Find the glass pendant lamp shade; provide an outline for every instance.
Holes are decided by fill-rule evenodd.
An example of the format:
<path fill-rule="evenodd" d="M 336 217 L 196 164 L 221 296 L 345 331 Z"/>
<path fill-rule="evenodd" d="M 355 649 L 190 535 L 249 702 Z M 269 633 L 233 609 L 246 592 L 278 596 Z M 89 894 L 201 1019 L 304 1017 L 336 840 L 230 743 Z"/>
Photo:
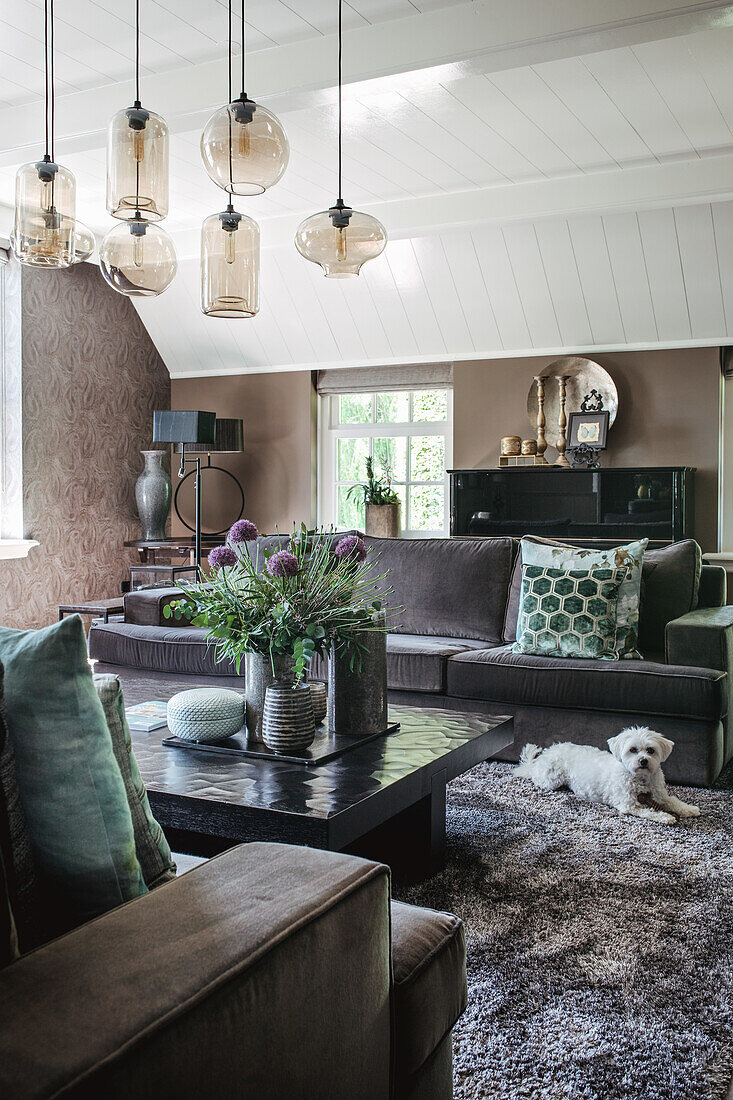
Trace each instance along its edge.
<path fill-rule="evenodd" d="M 228 318 L 251 317 L 257 314 L 259 307 L 260 232 L 257 223 L 250 218 L 235 211 L 230 204 L 225 211 L 210 216 L 203 221 L 201 243 L 201 309 L 207 316 Z"/>
<path fill-rule="evenodd" d="M 90 258 L 94 251 L 96 246 L 96 240 L 93 232 L 86 226 L 77 219 L 74 226 L 74 257 L 72 262 L 75 264 L 82 262 Z"/>
<path fill-rule="evenodd" d="M 243 196 L 259 195 L 279 181 L 287 166 L 289 158 L 289 143 L 281 123 L 275 115 L 243 94 L 240 98 L 221 108 L 209 118 L 201 136 L 201 154 L 205 169 L 213 182 L 228 193 Z"/>
<path fill-rule="evenodd" d="M 326 276 L 330 278 L 349 278 L 358 276 L 363 264 L 381 254 L 387 244 L 387 233 L 381 222 L 369 215 L 338 203 L 329 210 L 311 216 L 303 221 L 296 232 L 295 246 L 304 258 L 321 266 Z"/>
<path fill-rule="evenodd" d="M 25 164 L 17 171 L 14 222 L 12 233 L 14 251 L 17 258 L 22 264 L 54 268 L 69 267 L 74 259 L 73 233 L 76 208 L 76 187 L 74 174 L 47 156 L 39 162 Z"/>
<path fill-rule="evenodd" d="M 108 212 L 114 217 L 123 220 L 159 221 L 168 215 L 169 207 L 169 132 L 167 124 L 159 115 L 144 109 L 137 100 L 135 105 L 118 112 L 111 119 L 108 129 L 107 158 L 107 185 L 106 204 Z"/>
<path fill-rule="evenodd" d="M 177 261 L 172 238 L 159 226 L 148 223 L 140 218 L 116 226 L 104 237 L 99 250 L 99 262 L 102 273 L 107 282 L 118 292 L 129 297 L 143 296 L 148 297 L 156 296 L 164 292 L 174 279 L 177 268 Z"/>

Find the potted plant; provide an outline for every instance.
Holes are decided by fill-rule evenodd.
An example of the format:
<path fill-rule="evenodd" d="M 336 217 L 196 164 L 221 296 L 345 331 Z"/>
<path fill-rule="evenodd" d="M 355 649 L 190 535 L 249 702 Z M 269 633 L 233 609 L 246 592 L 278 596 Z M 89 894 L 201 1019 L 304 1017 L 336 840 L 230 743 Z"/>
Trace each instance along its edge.
<path fill-rule="evenodd" d="M 401 533 L 400 512 L 400 499 L 392 487 L 391 469 L 386 468 L 383 477 L 374 476 L 373 461 L 370 456 L 366 461 L 366 483 L 355 486 L 349 491 L 349 495 L 362 494 L 365 506 L 365 534 L 376 537 L 399 538 Z"/>
<path fill-rule="evenodd" d="M 387 629 L 380 596 L 385 590 L 378 584 L 386 578 L 374 572 L 375 556 L 367 561 L 367 548 L 359 536 L 347 536 L 338 540 L 331 529 L 308 531 L 303 524 L 271 550 L 259 546 L 257 527 L 248 520 L 239 520 L 230 528 L 226 544 L 212 549 L 208 557 L 211 572 L 203 583 L 180 582 L 186 597 L 165 607 L 165 617 L 185 620 L 208 629 L 207 640 L 216 647 L 218 660 L 231 659 L 239 672 L 244 657 L 247 728 L 250 739 L 260 741 L 263 705 L 267 687 L 277 682 L 299 684 L 315 654 L 336 654 L 347 659 L 351 667 L 358 669 L 362 658 L 369 655 L 369 634 L 379 633 L 383 641 Z"/>

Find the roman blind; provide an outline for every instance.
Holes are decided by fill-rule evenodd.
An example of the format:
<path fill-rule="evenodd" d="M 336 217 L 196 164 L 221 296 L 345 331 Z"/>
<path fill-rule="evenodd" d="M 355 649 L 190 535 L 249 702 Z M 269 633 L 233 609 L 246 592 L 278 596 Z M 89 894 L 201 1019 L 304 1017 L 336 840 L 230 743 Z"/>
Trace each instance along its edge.
<path fill-rule="evenodd" d="M 317 392 L 322 395 L 382 391 L 388 392 L 402 390 L 451 388 L 453 380 L 453 363 L 432 363 L 414 365 L 356 368 L 336 368 L 318 371 Z"/>

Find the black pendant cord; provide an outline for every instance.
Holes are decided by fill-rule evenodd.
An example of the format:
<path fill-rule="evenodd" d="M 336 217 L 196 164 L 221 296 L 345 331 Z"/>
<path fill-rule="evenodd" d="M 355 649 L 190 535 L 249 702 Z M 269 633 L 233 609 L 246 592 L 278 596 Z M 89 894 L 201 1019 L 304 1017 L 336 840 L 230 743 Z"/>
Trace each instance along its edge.
<path fill-rule="evenodd" d="M 245 85 L 245 0 L 241 0 L 241 97 L 243 101 L 246 98 Z"/>
<path fill-rule="evenodd" d="M 54 53 L 55 46 L 54 39 L 54 0 L 50 0 L 50 86 L 51 108 L 51 134 L 50 138 L 51 150 L 51 158 L 55 163 L 55 86 Z"/>
<path fill-rule="evenodd" d="M 232 16 L 232 0 L 229 0 L 228 7 L 228 96 L 227 101 L 228 105 L 232 105 L 232 71 L 233 49 Z M 228 144 L 229 176 L 230 187 L 233 188 L 233 157 L 232 144 L 233 140 L 232 123 L 232 113 L 231 106 L 227 107 L 229 139 Z"/>
<path fill-rule="evenodd" d="M 338 203 L 343 204 L 342 193 L 342 14 L 343 0 L 339 0 L 338 21 L 338 38 L 339 42 L 338 53 Z"/>

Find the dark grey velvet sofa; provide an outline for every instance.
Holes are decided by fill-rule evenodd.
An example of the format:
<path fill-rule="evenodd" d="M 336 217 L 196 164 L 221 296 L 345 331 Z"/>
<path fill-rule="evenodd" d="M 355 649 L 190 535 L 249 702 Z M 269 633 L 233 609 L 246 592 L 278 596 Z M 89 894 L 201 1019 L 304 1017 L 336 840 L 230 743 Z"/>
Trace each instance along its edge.
<path fill-rule="evenodd" d="M 664 770 L 671 782 L 709 785 L 733 755 L 733 715 L 728 707 L 733 661 L 733 608 L 725 607 L 725 573 L 720 567 L 702 566 L 699 547 L 691 539 L 646 553 L 642 581 L 640 644 L 643 659 L 614 662 L 533 657 L 512 653 L 519 603 L 521 564 L 517 540 L 506 538 L 398 540 L 366 538 L 370 551 L 379 557 L 379 571 L 390 570 L 391 602 L 402 609 L 388 637 L 388 683 L 393 700 L 514 715 L 515 741 L 504 757 L 514 761 L 525 742 L 546 744 L 561 740 L 600 745 L 629 724 L 649 725 L 673 739 L 677 745 Z M 125 623 L 94 624 L 90 633 L 90 654 L 106 663 L 201 675 L 232 675 L 231 664 L 218 664 L 202 630 L 171 625 L 163 616 L 164 605 L 181 594 L 174 590 L 154 590 L 125 597 Z M 326 675 L 323 662 L 313 668 L 313 676 Z"/>
<path fill-rule="evenodd" d="M 91 1100 L 178 1100 L 183 1097 L 291 1100 L 318 1097 L 357 1100 L 448 1100 L 452 1094 L 451 1031 L 466 1002 L 464 930 L 458 918 L 390 901 L 388 868 L 354 857 L 284 845 L 255 843 L 241 846 L 21 957 L 0 970 L 0 1095 L 10 1100 L 63 1097 Z"/>

